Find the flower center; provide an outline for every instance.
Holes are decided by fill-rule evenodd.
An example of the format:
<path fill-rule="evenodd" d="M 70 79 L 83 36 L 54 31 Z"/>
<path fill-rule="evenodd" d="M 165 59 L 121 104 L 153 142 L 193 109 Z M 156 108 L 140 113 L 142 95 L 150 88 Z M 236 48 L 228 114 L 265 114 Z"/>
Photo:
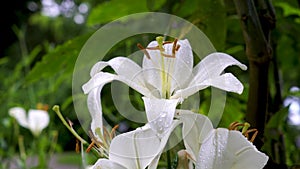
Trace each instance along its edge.
<path fill-rule="evenodd" d="M 151 57 L 147 50 L 159 50 L 160 54 L 160 68 L 161 66 L 160 74 L 162 86 L 161 93 L 161 97 L 166 99 L 170 98 L 171 94 L 171 82 L 172 80 L 171 75 L 173 71 L 174 60 L 165 60 L 165 58 L 171 58 L 175 59 L 176 57 L 176 52 L 179 50 L 180 46 L 178 43 L 177 45 L 178 39 L 176 39 L 173 41 L 163 41 L 163 37 L 162 36 L 158 36 L 157 38 L 156 36 L 156 40 L 158 44 L 158 45 L 154 47 L 149 47 L 145 48 L 140 44 L 138 42 L 137 46 L 144 52 L 145 56 L 149 59 L 151 59 Z M 167 54 L 164 47 L 165 44 L 171 44 L 169 43 L 173 43 L 171 54 Z"/>

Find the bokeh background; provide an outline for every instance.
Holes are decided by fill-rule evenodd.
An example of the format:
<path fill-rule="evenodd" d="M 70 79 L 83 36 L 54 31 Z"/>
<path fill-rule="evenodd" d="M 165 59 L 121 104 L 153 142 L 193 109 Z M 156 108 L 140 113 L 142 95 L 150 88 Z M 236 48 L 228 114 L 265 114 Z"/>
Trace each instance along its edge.
<path fill-rule="evenodd" d="M 217 50 L 231 55 L 247 66 L 249 62 L 245 53 L 245 43 L 236 8 L 233 2 L 229 0 L 130 0 L 126 1 L 116 0 L 11 0 L 2 5 L 0 33 L 0 104 L 0 168 L 7 168 L 13 163 L 20 168 L 26 168 L 25 160 L 37 154 L 46 156 L 50 158 L 54 155 L 61 155 L 59 163 L 82 166 L 82 155 L 75 152 L 76 139 L 61 122 L 51 108 L 55 105 L 60 105 L 63 116 L 73 122 L 73 127 L 83 138 L 90 141 L 88 136 L 81 127 L 74 110 L 72 96 L 72 74 L 76 59 L 82 47 L 89 37 L 103 25 L 120 17 L 139 12 L 145 12 L 149 11 L 169 13 L 183 18 L 193 23 L 207 35 Z M 263 151 L 277 164 L 281 164 L 290 167 L 300 163 L 300 22 L 300 0 L 277 0 L 272 2 L 276 15 L 276 26 L 271 32 L 271 39 L 273 51 L 273 57 L 269 66 L 268 108 L 267 121 L 265 126 Z M 36 109 L 38 104 L 47 105 L 50 118 L 50 124 L 42 133 L 39 138 L 34 138 L 28 129 L 19 126 L 13 118 L 8 115 L 8 109 L 17 106 L 27 109 Z M 233 72 L 244 85 L 245 89 L 242 95 L 228 93 L 225 110 L 219 127 L 227 127 L 231 122 L 236 121 L 244 122 L 247 109 L 249 81 L 249 74 L 236 68 L 228 68 L 228 71 Z M 110 85 L 105 85 L 102 95 L 102 101 L 104 116 L 111 125 L 121 124 L 120 132 L 128 131 L 141 125 L 130 121 L 121 116 L 114 106 L 110 91 Z M 138 50 L 135 44 L 140 43 L 146 44 L 154 39 L 157 35 L 146 34 L 129 38 L 122 41 L 109 51 L 104 60 L 108 60 L 115 56 L 127 56 Z M 200 109 L 194 111 L 204 114 L 208 112 L 210 101 L 210 90 L 200 91 L 201 102 Z M 131 98 L 134 105 L 139 109 L 143 109 L 143 103 L 138 93 L 131 92 Z M 20 152 L 20 142 L 24 143 L 26 158 Z M 96 159 L 87 154 L 87 164 L 92 164 Z M 36 145 L 40 146 L 35 150 Z"/>

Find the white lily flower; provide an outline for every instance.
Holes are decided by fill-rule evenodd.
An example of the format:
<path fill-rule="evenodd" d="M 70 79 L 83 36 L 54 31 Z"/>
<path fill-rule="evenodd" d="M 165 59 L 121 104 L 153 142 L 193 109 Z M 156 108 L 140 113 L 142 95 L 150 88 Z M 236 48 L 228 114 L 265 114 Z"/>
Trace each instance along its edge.
<path fill-rule="evenodd" d="M 26 110 L 20 107 L 14 107 L 10 109 L 9 110 L 9 115 L 15 118 L 20 125 L 30 130 L 34 136 L 39 136 L 42 130 L 48 126 L 49 122 L 49 115 L 47 111 L 34 109 L 30 109 L 28 112 L 28 116 L 26 116 Z"/>
<path fill-rule="evenodd" d="M 140 93 L 145 96 L 144 101 L 146 106 L 152 104 L 152 107 L 158 106 L 157 99 L 160 99 L 164 105 L 169 105 L 167 117 L 164 125 L 152 129 L 161 134 L 171 123 L 173 118 L 176 105 L 189 96 L 201 90 L 211 86 L 230 92 L 242 93 L 243 89 L 243 85 L 235 76 L 230 73 L 224 73 L 225 68 L 229 66 L 236 65 L 246 71 L 246 66 L 227 54 L 217 52 L 208 55 L 198 64 L 193 68 L 193 54 L 188 39 L 171 42 L 163 42 L 162 37 L 158 37 L 157 41 L 153 41 L 143 50 L 145 54 L 142 67 L 126 57 L 116 57 L 106 62 L 102 60 L 93 66 L 90 73 L 91 79 L 82 87 L 85 94 L 88 94 L 88 107 L 92 117 L 92 121 L 91 128 L 94 133 L 96 128 L 102 127 L 102 110 L 100 97 L 102 88 L 105 84 L 109 83 L 114 80 L 121 81 Z M 153 115 L 149 108 L 146 112 L 149 123 L 154 119 L 157 121 L 160 117 L 165 116 L 163 111 L 159 110 Z M 116 74 L 109 73 L 101 71 L 109 65 L 114 70 Z"/>
<path fill-rule="evenodd" d="M 182 111 L 182 110 L 178 112 L 178 118 L 182 121 L 183 125 L 183 137 L 184 143 L 186 150 L 190 157 L 192 162 L 196 163 L 196 169 L 214 169 L 218 168 L 227 169 L 239 169 L 243 168 L 248 169 L 259 169 L 263 168 L 266 164 L 268 160 L 268 156 L 258 150 L 240 131 L 233 130 L 229 130 L 224 128 L 220 128 L 214 129 L 209 119 L 205 116 L 200 114 L 196 114 L 190 111 Z"/>
<path fill-rule="evenodd" d="M 180 124 L 179 120 L 174 120 L 169 129 L 165 133 L 162 137 L 158 137 L 156 133 L 152 130 L 148 124 L 133 131 L 118 135 L 112 141 L 110 145 L 109 152 L 109 159 L 99 159 L 94 165 L 94 169 L 139 169 L 144 169 L 148 166 L 148 169 L 156 169 L 157 165 L 158 165 L 158 161 L 164 149 L 170 135 L 174 128 Z"/>

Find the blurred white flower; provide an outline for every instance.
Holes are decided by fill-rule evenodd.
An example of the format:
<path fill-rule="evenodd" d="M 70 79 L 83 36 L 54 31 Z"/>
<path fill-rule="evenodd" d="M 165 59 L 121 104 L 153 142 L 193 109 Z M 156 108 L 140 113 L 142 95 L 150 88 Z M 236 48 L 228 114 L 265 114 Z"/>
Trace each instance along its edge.
<path fill-rule="evenodd" d="M 182 131 L 185 148 L 188 155 L 191 161 L 196 165 L 196 169 L 243 169 L 241 168 L 250 169 L 262 169 L 266 164 L 268 160 L 268 156 L 258 150 L 240 131 L 233 130 L 229 130 L 225 128 L 220 128 L 214 129 L 210 120 L 206 116 L 199 114 L 194 113 L 190 111 L 182 110 L 178 111 L 178 119 L 183 122 L 183 127 Z"/>
<path fill-rule="evenodd" d="M 28 111 L 28 115 L 26 115 L 26 110 L 20 107 L 14 107 L 10 109 L 9 110 L 9 115 L 15 118 L 19 124 L 20 125 L 30 130 L 34 136 L 39 136 L 42 130 L 48 126 L 49 122 L 49 116 L 48 112 L 43 110 L 31 109 Z"/>
<path fill-rule="evenodd" d="M 147 121 L 152 123 L 151 128 L 156 132 L 161 134 L 169 128 L 173 120 L 175 109 L 177 104 L 182 102 L 186 98 L 201 90 L 211 86 L 230 92 L 242 93 L 243 89 L 243 85 L 235 76 L 230 73 L 223 73 L 228 66 L 236 65 L 245 71 L 247 67 L 229 55 L 224 53 L 212 53 L 207 56 L 198 64 L 193 69 L 193 53 L 188 39 L 171 42 L 164 42 L 162 37 L 158 37 L 157 41 L 153 41 L 145 48 L 139 45 L 145 54 L 142 67 L 126 57 L 116 57 L 106 62 L 100 61 L 94 65 L 90 72 L 91 79 L 82 87 L 85 94 L 88 94 L 88 107 L 92 117 L 91 130 L 95 134 L 95 128 L 102 128 L 102 119 L 101 92 L 104 85 L 115 80 L 121 81 L 140 93 L 145 96 L 143 99 L 146 106 Z M 114 70 L 116 74 L 101 71 L 108 65 Z M 154 112 L 154 108 L 160 105 L 164 105 L 157 108 Z M 165 106 L 168 108 L 160 108 Z"/>

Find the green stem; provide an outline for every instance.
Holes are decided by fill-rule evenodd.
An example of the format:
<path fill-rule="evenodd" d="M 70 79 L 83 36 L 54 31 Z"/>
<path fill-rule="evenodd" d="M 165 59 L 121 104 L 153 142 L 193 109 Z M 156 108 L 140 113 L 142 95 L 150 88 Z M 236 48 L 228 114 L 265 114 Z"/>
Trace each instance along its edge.
<path fill-rule="evenodd" d="M 57 145 L 58 131 L 54 130 L 56 131 L 53 131 L 51 135 L 52 135 L 51 143 L 49 152 L 48 153 L 48 154 L 50 158 L 53 154 L 55 149 L 56 144 Z"/>
<path fill-rule="evenodd" d="M 28 63 L 25 61 L 27 60 L 26 57 L 28 57 L 28 51 L 26 43 L 25 34 L 25 30 L 23 29 L 19 29 L 15 26 L 14 25 L 13 29 L 19 40 L 19 42 L 21 53 L 23 65 L 24 69 L 25 69 L 24 74 L 25 76 L 29 71 L 30 69 Z M 27 91 L 29 96 L 28 98 L 30 101 L 30 103 L 35 103 L 34 90 L 32 85 L 28 86 L 28 91 Z"/>
<path fill-rule="evenodd" d="M 75 137 L 76 138 L 84 145 L 87 146 L 89 146 L 89 143 L 83 139 L 83 138 L 78 135 L 76 131 L 72 128 L 71 128 L 62 115 L 60 111 L 60 109 L 58 105 L 54 105 L 52 109 L 54 111 L 55 111 L 58 116 L 61 120 L 62 122 L 67 128 Z M 101 154 L 100 156 L 98 149 L 97 151 L 95 147 L 92 147 L 92 152 L 98 156 L 99 157 L 101 157 Z"/>
<path fill-rule="evenodd" d="M 26 155 L 24 143 L 24 137 L 20 135 L 19 135 L 18 139 L 18 143 L 20 152 L 20 156 L 23 162 L 24 160 L 25 162 L 26 164 L 26 157 L 27 159 Z"/>
<path fill-rule="evenodd" d="M 41 168 L 47 168 L 46 158 L 45 154 L 45 150 L 44 143 L 43 143 L 45 139 L 40 139 L 39 137 L 35 137 L 35 141 L 36 141 L 38 145 L 37 149 L 35 148 L 36 149 L 35 153 L 37 153 L 38 157 L 38 162 L 39 162 L 38 166 Z M 35 143 L 34 145 L 36 145 Z"/>
<path fill-rule="evenodd" d="M 171 169 L 171 164 L 172 166 L 171 161 L 171 153 L 169 149 L 166 153 L 167 155 L 167 168 L 170 169 Z"/>
<path fill-rule="evenodd" d="M 88 144 L 88 142 L 83 139 L 83 138 L 78 135 L 74 129 L 70 127 L 66 120 L 64 118 L 61 113 L 58 105 L 56 105 L 52 107 L 53 111 L 55 111 L 58 116 L 61 120 L 62 122 L 67 128 L 78 140 L 84 144 Z"/>

